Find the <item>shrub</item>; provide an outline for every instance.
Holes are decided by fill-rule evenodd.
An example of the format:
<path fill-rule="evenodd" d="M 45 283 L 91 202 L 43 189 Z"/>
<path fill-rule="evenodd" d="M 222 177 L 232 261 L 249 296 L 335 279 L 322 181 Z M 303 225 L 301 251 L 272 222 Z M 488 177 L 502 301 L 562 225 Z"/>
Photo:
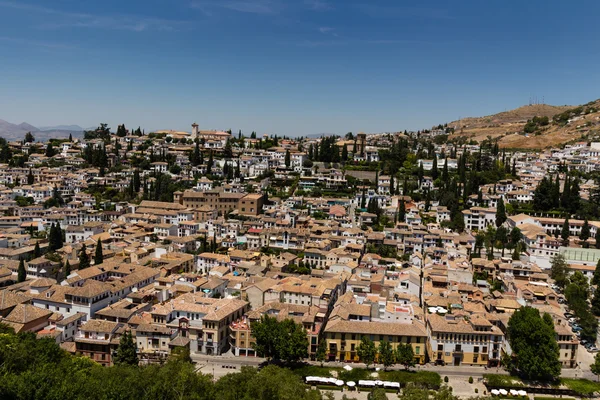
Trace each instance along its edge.
<path fill-rule="evenodd" d="M 399 370 L 397 371 L 380 371 L 379 374 L 380 379 L 389 381 L 398 382 L 403 386 L 409 383 L 415 384 L 419 386 L 431 389 L 438 389 L 441 385 L 441 378 L 439 374 L 431 371 L 405 371 Z"/>
<path fill-rule="evenodd" d="M 349 371 L 343 370 L 338 372 L 339 379 L 346 381 L 352 381 L 357 382 L 360 380 L 366 380 L 370 379 L 370 374 L 371 372 L 366 369 L 359 368 L 355 368 Z"/>
<path fill-rule="evenodd" d="M 506 387 L 510 388 L 515 387 L 521 387 L 525 386 L 519 378 L 511 376 L 506 375 L 488 374 L 484 374 L 483 376 L 486 380 L 489 386 L 498 387 Z"/>
<path fill-rule="evenodd" d="M 474 391 L 477 395 L 478 392 L 478 388 L 475 388 Z"/>
<path fill-rule="evenodd" d="M 595 382 L 590 380 L 584 379 L 571 379 L 565 378 L 561 380 L 562 384 L 580 395 L 585 397 L 589 397 L 596 392 L 600 392 L 600 382 Z"/>
<path fill-rule="evenodd" d="M 447 383 L 448 383 L 449 379 L 448 376 L 445 376 L 444 378 L 444 382 Z"/>
<path fill-rule="evenodd" d="M 473 377 L 469 377 L 468 382 L 470 383 L 468 384 L 473 384 L 474 380 L 473 381 Z"/>

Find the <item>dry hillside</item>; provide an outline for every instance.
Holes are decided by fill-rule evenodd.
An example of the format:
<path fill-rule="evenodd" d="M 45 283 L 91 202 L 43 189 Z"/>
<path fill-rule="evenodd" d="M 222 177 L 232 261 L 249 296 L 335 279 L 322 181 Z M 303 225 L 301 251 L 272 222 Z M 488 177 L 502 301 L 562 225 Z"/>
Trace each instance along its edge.
<path fill-rule="evenodd" d="M 584 138 L 600 133 L 600 99 L 582 106 L 567 106 L 533 105 L 525 106 L 512 110 L 484 117 L 466 118 L 448 123 L 448 127 L 455 127 L 455 132 L 451 137 L 464 137 L 480 141 L 490 136 L 494 138 L 500 137 L 499 143 L 500 147 L 538 149 L 555 146 Z M 524 130 L 528 120 L 532 120 L 535 117 L 549 117 L 549 125 L 541 126 L 535 126 L 535 132 L 525 133 Z"/>

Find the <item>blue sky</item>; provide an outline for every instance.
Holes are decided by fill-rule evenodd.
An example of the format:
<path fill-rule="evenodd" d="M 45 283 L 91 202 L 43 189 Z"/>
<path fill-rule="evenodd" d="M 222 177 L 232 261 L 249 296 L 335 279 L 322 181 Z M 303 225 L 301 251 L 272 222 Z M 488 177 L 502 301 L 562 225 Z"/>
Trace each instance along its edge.
<path fill-rule="evenodd" d="M 228 129 L 287 135 L 322 133 L 373 132 L 418 129 L 464 117 L 490 114 L 526 104 L 533 95 L 549 104 L 580 104 L 600 97 L 600 55 L 598 20 L 600 1 L 569 2 L 550 0 L 507 1 L 295 0 L 0 0 L 0 118 L 16 123 L 26 121 L 35 125 L 78 124 L 86 128 L 104 122 L 154 129 L 188 129 L 195 120 L 205 129 Z"/>

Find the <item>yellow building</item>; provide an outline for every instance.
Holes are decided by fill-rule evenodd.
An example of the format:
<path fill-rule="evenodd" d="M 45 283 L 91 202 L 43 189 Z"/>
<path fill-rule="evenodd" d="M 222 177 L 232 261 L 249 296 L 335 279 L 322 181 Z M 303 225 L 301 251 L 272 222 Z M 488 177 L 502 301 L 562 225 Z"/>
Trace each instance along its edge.
<path fill-rule="evenodd" d="M 415 361 L 420 364 L 424 364 L 426 360 L 427 334 L 425 327 L 420 322 L 404 323 L 387 322 L 335 320 L 329 322 L 324 330 L 323 339 L 326 340 L 328 352 L 328 360 L 345 362 L 356 361 L 360 361 L 356 351 L 361 341 L 363 336 L 367 336 L 378 346 L 380 341 L 388 341 L 395 350 L 399 343 L 411 344 L 415 355 Z"/>

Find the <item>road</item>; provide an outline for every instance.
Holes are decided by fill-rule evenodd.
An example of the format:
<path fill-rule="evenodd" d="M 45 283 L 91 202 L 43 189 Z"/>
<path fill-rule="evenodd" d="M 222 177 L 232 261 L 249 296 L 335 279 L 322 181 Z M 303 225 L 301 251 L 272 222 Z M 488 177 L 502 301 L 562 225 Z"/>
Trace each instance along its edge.
<path fill-rule="evenodd" d="M 205 374 L 213 375 L 217 378 L 233 372 L 239 372 L 242 366 L 252 366 L 257 367 L 266 361 L 266 359 L 257 357 L 213 356 L 199 355 L 191 354 L 193 361 L 197 363 L 197 370 Z M 501 368 L 489 368 L 469 366 L 437 366 L 428 364 L 423 366 L 419 365 L 413 370 L 422 371 L 430 371 L 439 373 L 441 376 L 468 377 L 479 378 L 486 374 L 509 374 Z M 583 378 L 595 380 L 596 376 L 591 373 L 589 366 L 582 362 L 581 367 L 573 369 L 562 369 L 561 376 L 569 378 Z M 342 367 L 348 364 L 336 362 L 327 362 L 323 365 L 331 367 Z M 351 363 L 352 367 L 363 368 L 366 366 L 361 363 Z M 388 369 L 395 370 L 399 370 L 404 368 L 401 366 L 395 366 Z M 588 352 L 581 346 L 579 350 L 580 354 Z M 308 362 L 314 365 L 319 365 L 322 363 L 316 362 Z"/>

